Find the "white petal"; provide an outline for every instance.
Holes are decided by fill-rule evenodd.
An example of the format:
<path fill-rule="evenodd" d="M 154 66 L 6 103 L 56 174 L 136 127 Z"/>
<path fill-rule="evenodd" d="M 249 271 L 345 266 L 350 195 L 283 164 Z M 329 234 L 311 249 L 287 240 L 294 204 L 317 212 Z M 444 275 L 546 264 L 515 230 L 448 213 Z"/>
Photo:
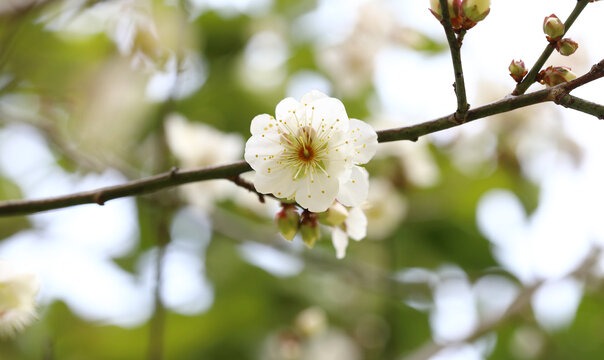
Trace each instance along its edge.
<path fill-rule="evenodd" d="M 250 130 L 252 135 L 257 135 L 264 134 L 270 132 L 276 132 L 278 128 L 277 126 L 277 121 L 271 116 L 267 114 L 261 114 L 253 118 L 250 126 Z"/>
<path fill-rule="evenodd" d="M 360 207 L 354 207 L 349 210 L 349 214 L 345 222 L 347 235 L 357 241 L 361 240 L 366 236 L 367 230 L 367 226 L 368 222 L 365 214 Z"/>
<path fill-rule="evenodd" d="M 322 129 L 322 125 L 326 125 L 324 129 L 329 132 L 344 131 L 348 131 L 349 125 L 349 119 L 343 104 L 339 99 L 327 97 L 313 101 L 312 104 L 311 109 L 308 110 L 309 116 L 312 115 L 312 121 L 311 126 L 317 130 Z"/>
<path fill-rule="evenodd" d="M 369 184 L 369 174 L 364 168 L 357 166 L 353 166 L 349 180 L 340 185 L 339 192 L 337 196 L 337 200 L 346 206 L 358 206 L 367 199 Z"/>
<path fill-rule="evenodd" d="M 275 133 L 271 134 L 254 135 L 248 139 L 246 144 L 244 158 L 254 170 L 258 171 L 265 172 L 267 167 L 276 167 L 274 164 L 284 148 L 279 143 L 280 135 Z"/>
<path fill-rule="evenodd" d="M 339 186 L 339 182 L 337 178 L 331 177 L 321 173 L 315 173 L 312 178 L 308 176 L 304 178 L 296 180 L 297 186 L 295 197 L 295 199 L 298 204 L 312 212 L 322 212 L 327 210 L 333 203 L 338 193 Z"/>
<path fill-rule="evenodd" d="M 336 258 L 341 259 L 345 257 L 346 249 L 348 245 L 348 238 L 347 234 L 338 227 L 334 227 L 332 231 L 332 242 L 334 247 L 336 251 Z"/>
<path fill-rule="evenodd" d="M 325 163 L 327 172 L 332 176 L 349 178 L 350 169 L 354 166 L 353 155 L 354 150 L 352 146 L 346 143 L 346 133 L 342 132 L 332 133 L 329 145 L 329 154 L 326 162 Z"/>
<path fill-rule="evenodd" d="M 327 95 L 317 90 L 312 90 L 304 95 L 301 99 L 301 103 L 306 105 L 310 104 L 314 101 L 324 98 L 325 98 L 329 97 Z"/>
<path fill-rule="evenodd" d="M 285 131 L 290 132 L 295 132 L 294 130 L 298 128 L 299 126 L 298 116 L 303 117 L 305 114 L 299 114 L 300 110 L 300 103 L 292 97 L 288 97 L 279 102 L 276 107 L 276 113 L 275 115 L 278 123 L 282 126 Z"/>
<path fill-rule="evenodd" d="M 257 191 L 264 194 L 273 194 L 277 197 L 282 198 L 289 198 L 293 195 L 296 188 L 296 183 L 292 179 L 293 175 L 290 169 L 284 168 L 270 173 L 272 174 L 264 174 L 256 173 L 253 183 Z"/>
<path fill-rule="evenodd" d="M 377 135 L 374 129 L 368 124 L 363 121 L 356 119 L 350 119 L 350 136 L 354 149 L 354 154 L 353 161 L 357 164 L 364 164 L 370 161 L 375 154 L 378 146 Z"/>

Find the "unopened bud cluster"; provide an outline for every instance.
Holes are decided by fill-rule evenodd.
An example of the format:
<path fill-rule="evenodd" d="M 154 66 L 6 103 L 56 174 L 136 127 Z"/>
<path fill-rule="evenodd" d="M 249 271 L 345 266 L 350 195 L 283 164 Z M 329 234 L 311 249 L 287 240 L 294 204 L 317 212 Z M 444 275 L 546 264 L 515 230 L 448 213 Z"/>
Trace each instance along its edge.
<path fill-rule="evenodd" d="M 549 87 L 555 86 L 572 80 L 576 79 L 577 76 L 571 70 L 571 68 L 563 66 L 551 66 L 543 70 L 539 73 L 537 77 L 537 81 Z"/>
<path fill-rule="evenodd" d="M 305 210 L 300 214 L 295 205 L 286 203 L 282 203 L 282 209 L 275 215 L 275 221 L 279 231 L 286 240 L 292 241 L 297 233 L 299 232 L 304 243 L 309 247 L 313 247 L 316 242 L 320 239 L 320 230 L 318 226 L 318 214 Z"/>
<path fill-rule="evenodd" d="M 483 20 L 490 13 L 490 0 L 447 0 L 449 16 L 450 17 L 453 30 L 458 32 L 463 30 L 467 30 L 475 26 L 478 22 Z M 430 10 L 435 17 L 440 21 L 442 21 L 442 10 L 439 0 L 430 0 L 431 7 Z"/>
<path fill-rule="evenodd" d="M 344 257 L 348 243 L 349 238 L 359 241 L 366 236 L 367 224 L 367 218 L 360 207 L 347 207 L 338 201 L 335 201 L 326 211 L 318 213 L 312 212 L 306 209 L 300 211 L 294 204 L 286 203 L 282 203 L 282 209 L 277 214 L 275 218 L 279 231 L 285 239 L 292 241 L 298 233 L 303 241 L 309 248 L 313 247 L 315 243 L 321 239 L 320 225 L 331 229 L 331 233 L 332 242 L 336 251 L 336 257 L 340 259 Z"/>
<path fill-rule="evenodd" d="M 565 33 L 565 25 L 556 15 L 552 14 L 544 19 L 543 26 L 543 30 L 546 35 L 547 40 L 554 45 L 559 53 L 564 56 L 568 56 L 574 53 L 578 48 L 578 43 L 569 38 L 561 38 Z"/>

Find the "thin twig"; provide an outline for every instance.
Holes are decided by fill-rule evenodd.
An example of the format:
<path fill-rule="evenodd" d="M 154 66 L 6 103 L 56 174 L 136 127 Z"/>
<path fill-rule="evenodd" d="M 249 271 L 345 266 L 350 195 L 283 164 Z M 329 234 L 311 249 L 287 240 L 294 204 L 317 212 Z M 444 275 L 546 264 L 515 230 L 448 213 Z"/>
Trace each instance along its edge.
<path fill-rule="evenodd" d="M 538 74 L 545 63 L 555 49 L 555 45 L 550 42 L 546 47 L 536 62 L 522 81 L 518 83 L 511 95 L 523 95 L 529 87 L 534 83 Z M 565 34 L 573 24 L 580 14 L 588 4 L 590 0 L 578 0 L 575 7 L 569 16 L 565 23 Z"/>
<path fill-rule="evenodd" d="M 101 205 L 110 200 L 118 198 L 145 194 L 187 183 L 216 179 L 232 179 L 244 172 L 251 171 L 251 167 L 244 160 L 235 163 L 219 166 L 182 171 L 175 168 L 168 172 L 119 185 L 84 192 L 44 199 L 34 200 L 13 200 L 0 202 L 0 217 L 28 214 L 78 205 L 95 203 Z M 600 118 L 602 106 L 574 97 L 567 98 L 569 92 L 580 86 L 604 76 L 604 59 L 593 67 L 589 72 L 575 80 L 528 94 L 517 96 L 509 96 L 501 100 L 470 110 L 466 115 L 466 122 L 540 103 L 549 102 L 556 102 L 563 106 L 594 115 Z M 455 121 L 455 113 L 434 120 L 411 126 L 377 131 L 379 143 L 402 140 L 409 140 L 414 141 L 422 136 L 453 127 L 461 125 Z"/>
<path fill-rule="evenodd" d="M 462 65 L 460 50 L 462 35 L 459 39 L 456 37 L 452 25 L 447 0 L 439 0 L 440 2 L 442 17 L 441 23 L 445 31 L 451 54 L 455 78 L 455 91 L 457 99 L 457 109 L 454 120 L 457 122 L 465 122 L 465 116 L 469 108 L 467 101 L 466 94 L 465 84 Z"/>

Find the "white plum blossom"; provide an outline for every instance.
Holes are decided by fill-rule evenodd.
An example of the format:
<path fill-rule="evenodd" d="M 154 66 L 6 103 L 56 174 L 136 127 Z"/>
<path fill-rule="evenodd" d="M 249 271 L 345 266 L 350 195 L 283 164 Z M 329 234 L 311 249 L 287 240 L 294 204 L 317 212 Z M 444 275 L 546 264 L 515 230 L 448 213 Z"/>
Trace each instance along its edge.
<path fill-rule="evenodd" d="M 332 229 L 332 242 L 336 251 L 336 257 L 340 259 L 344 258 L 348 244 L 348 239 L 349 237 L 357 241 L 361 240 L 366 236 L 367 230 L 367 218 L 363 211 L 360 207 L 353 207 L 348 210 L 348 215 L 345 220 L 343 226 L 334 226 Z"/>
<path fill-rule="evenodd" d="M 367 163 L 375 154 L 377 146 L 377 134 L 367 123 L 356 119 L 349 119 L 342 102 L 315 90 L 303 96 L 300 102 L 292 98 L 283 99 L 276 107 L 276 117 L 265 114 L 256 116 L 251 123 L 251 137 L 247 142 L 245 150 L 245 159 L 256 172 L 254 183 L 257 191 L 290 200 L 294 199 L 302 207 L 312 212 L 323 212 L 337 200 L 347 206 L 357 206 L 367 198 L 369 184 L 367 171 L 358 165 Z"/>
<path fill-rule="evenodd" d="M 35 298 L 39 289 L 39 282 L 34 274 L 20 273 L 14 269 L 13 265 L 6 261 L 0 260 L 0 337 L 3 338 L 11 337 L 22 330 L 36 319 Z"/>

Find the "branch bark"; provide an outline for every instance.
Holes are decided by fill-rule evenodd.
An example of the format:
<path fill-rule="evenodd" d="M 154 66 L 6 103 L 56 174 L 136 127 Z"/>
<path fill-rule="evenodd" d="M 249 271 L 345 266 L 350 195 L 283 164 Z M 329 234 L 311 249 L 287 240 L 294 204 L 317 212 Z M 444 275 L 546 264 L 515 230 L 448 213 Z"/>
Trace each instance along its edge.
<path fill-rule="evenodd" d="M 441 23 L 445 31 L 450 50 L 454 70 L 455 82 L 455 91 L 457 99 L 457 110 L 455 114 L 455 117 L 458 122 L 462 122 L 465 120 L 465 116 L 469 108 L 467 101 L 464 76 L 460 51 L 461 43 L 461 39 L 464 33 L 462 32 L 459 39 L 455 36 L 451 22 L 449 9 L 447 0 L 439 0 L 442 13 L 442 19 Z"/>
<path fill-rule="evenodd" d="M 229 179 L 237 183 L 236 178 L 239 174 L 253 170 L 244 160 L 230 164 L 189 170 L 180 170 L 175 168 L 168 172 L 150 177 L 132 181 L 119 185 L 57 197 L 35 200 L 12 200 L 0 202 L 0 217 L 22 215 L 74 206 L 84 204 L 97 204 L 102 205 L 107 201 L 123 197 L 141 195 L 188 183 L 216 179 Z M 569 92 L 580 86 L 600 78 L 604 76 L 604 60 L 602 60 L 587 73 L 572 81 L 528 94 L 517 96 L 510 96 L 495 102 L 468 111 L 466 115 L 466 122 L 540 103 L 551 102 L 601 118 L 604 113 L 604 106 L 600 105 L 569 95 Z M 379 143 L 402 140 L 416 141 L 419 137 L 460 125 L 454 113 L 443 117 L 416 125 L 377 131 Z"/>

